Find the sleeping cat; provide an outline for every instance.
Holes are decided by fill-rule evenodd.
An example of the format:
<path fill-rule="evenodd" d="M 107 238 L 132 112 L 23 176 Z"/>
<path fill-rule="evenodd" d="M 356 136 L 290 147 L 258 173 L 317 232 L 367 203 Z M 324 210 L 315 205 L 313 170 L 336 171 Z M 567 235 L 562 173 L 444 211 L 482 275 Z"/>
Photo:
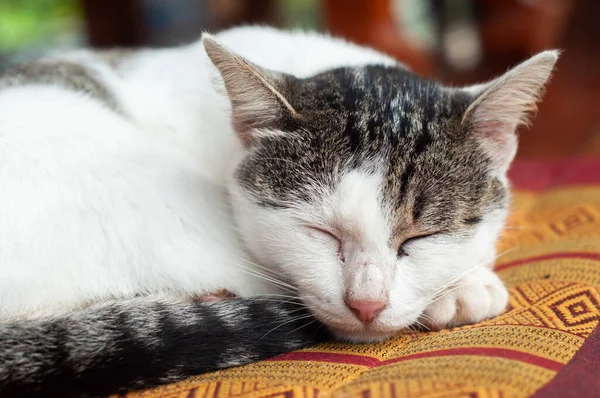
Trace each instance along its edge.
<path fill-rule="evenodd" d="M 558 57 L 555 51 L 542 52 L 489 83 L 465 88 L 449 88 L 419 77 L 394 60 L 372 50 L 321 35 L 246 26 L 227 31 L 181 48 L 132 52 L 74 52 L 55 54 L 1 73 L 0 80 L 0 315 L 0 394 L 99 395 L 178 380 L 197 373 L 251 362 L 311 344 L 330 333 L 340 339 L 356 342 L 381 341 L 412 325 L 441 328 L 475 322 L 501 314 L 507 303 L 507 291 L 492 270 L 496 242 L 508 210 L 507 171 L 517 148 L 516 128 L 533 111 Z M 205 298 L 222 288 L 242 298 L 207 303 Z"/>

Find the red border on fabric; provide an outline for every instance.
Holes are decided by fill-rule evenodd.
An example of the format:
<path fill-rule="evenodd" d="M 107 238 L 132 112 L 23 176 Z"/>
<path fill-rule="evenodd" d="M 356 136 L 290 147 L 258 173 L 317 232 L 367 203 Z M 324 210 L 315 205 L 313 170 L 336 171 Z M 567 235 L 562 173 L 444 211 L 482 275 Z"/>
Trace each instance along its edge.
<path fill-rule="evenodd" d="M 574 159 L 554 161 L 524 161 L 526 160 L 515 161 L 509 172 L 509 178 L 514 188 L 526 190 L 541 191 L 547 189 L 573 185 L 596 184 L 600 184 L 600 158 L 584 158 L 580 159 Z"/>
<path fill-rule="evenodd" d="M 297 352 L 292 352 L 284 354 L 268 359 L 270 361 L 314 361 L 332 363 L 338 363 L 373 367 L 379 366 L 382 362 L 376 358 L 365 356 L 349 354 L 330 353 L 322 352 L 299 351 Z"/>
<path fill-rule="evenodd" d="M 531 398 L 560 398 L 583 397 L 587 398 L 600 397 L 600 326 L 599 324 L 585 341 L 583 345 L 567 365 L 547 384 L 535 393 Z"/>
<path fill-rule="evenodd" d="M 551 370 L 557 371 L 564 366 L 562 363 L 525 352 L 502 348 L 474 347 L 469 347 L 465 348 L 458 348 L 439 350 L 414 354 L 406 356 L 383 361 L 377 359 L 372 357 L 349 354 L 328 353 L 318 352 L 292 352 L 269 359 L 272 361 L 314 361 L 332 363 L 339 363 L 364 366 L 372 368 L 414 359 L 450 356 L 463 356 L 467 355 L 503 358 L 526 363 Z"/>
<path fill-rule="evenodd" d="M 525 258 L 501 264 L 496 265 L 494 269 L 496 271 L 500 271 L 517 266 L 529 263 L 540 261 L 555 259 L 569 259 L 573 258 L 582 259 L 596 260 L 600 261 L 600 253 L 584 252 L 557 252 L 559 253 L 554 253 L 543 255 Z"/>
<path fill-rule="evenodd" d="M 433 351 L 420 353 L 393 359 L 382 362 L 382 365 L 406 361 L 407 360 L 431 357 L 456 356 L 461 356 L 468 355 L 503 358 L 526 363 L 551 370 L 557 371 L 565 365 L 559 362 L 532 354 L 515 350 L 502 348 L 478 347 L 467 347 L 465 348 L 457 348 Z"/>

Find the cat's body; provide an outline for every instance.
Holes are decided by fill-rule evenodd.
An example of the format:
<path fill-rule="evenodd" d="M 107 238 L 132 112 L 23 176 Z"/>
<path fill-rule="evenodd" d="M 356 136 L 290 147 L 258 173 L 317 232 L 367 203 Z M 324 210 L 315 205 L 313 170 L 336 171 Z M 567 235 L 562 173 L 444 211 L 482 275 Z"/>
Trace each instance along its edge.
<path fill-rule="evenodd" d="M 491 269 L 495 256 L 494 245 L 507 212 L 506 171 L 515 150 L 514 130 L 536 101 L 556 59 L 556 53 L 543 53 L 490 84 L 462 90 L 447 89 L 419 78 L 388 57 L 329 37 L 259 28 L 239 28 L 182 48 L 131 53 L 81 51 L 49 57 L 0 75 L 0 316 L 11 322 L 0 326 L 0 358 L 9 364 L 0 368 L 0 388 L 52 388 L 40 381 L 65 365 L 71 378 L 83 380 L 72 393 L 89 392 L 98 367 L 117 375 L 130 357 L 157 365 L 148 379 L 128 372 L 107 388 L 134 387 L 177 379 L 196 372 L 243 363 L 311 343 L 312 332 L 283 302 L 253 299 L 211 305 L 188 301 L 224 288 L 242 297 L 283 298 L 291 290 L 336 336 L 359 341 L 380 340 L 418 321 L 437 327 L 477 321 L 498 314 L 506 304 L 506 291 Z M 222 336 L 245 346 L 240 352 L 229 346 L 201 365 L 192 363 L 207 349 L 198 340 L 217 346 L 219 333 L 201 321 L 210 317 L 233 333 Z M 67 361 L 58 366 L 34 339 L 43 334 Z M 252 340 L 258 345 L 272 324 L 283 328 L 270 347 L 252 350 Z M 42 361 L 17 377 L 25 353 Z M 78 351 L 78 342 L 100 337 L 101 345 Z M 263 310 L 273 318 L 258 323 L 254 316 Z M 125 321 L 127 333 L 113 332 Z M 248 341 L 232 332 L 243 328 Z M 98 301 L 96 307 L 73 309 Z M 152 349 L 151 359 L 139 354 Z M 22 327 L 24 316 L 34 320 Z M 138 343 L 143 349 L 126 351 Z"/>
<path fill-rule="evenodd" d="M 30 76 L 27 86 L 14 86 L 0 91 L 0 128 L 5 139 L 0 147 L 2 166 L 0 207 L 2 211 L 0 234 L 0 314 L 23 312 L 65 304 L 165 290 L 185 294 L 205 294 L 224 287 L 244 297 L 273 291 L 269 285 L 241 270 L 240 266 L 253 268 L 243 249 L 229 209 L 226 187 L 234 168 L 243 155 L 243 149 L 232 128 L 226 96 L 216 92 L 213 82 L 217 75 L 201 44 L 196 42 L 189 47 L 129 54 L 119 61 L 114 69 L 94 53 L 80 52 L 53 56 L 47 68 L 38 68 L 38 76 Z M 266 29 L 239 29 L 222 34 L 223 43 L 267 67 L 305 76 L 336 66 L 360 62 L 392 61 L 371 51 L 310 36 L 295 37 Z M 58 74 L 54 71 L 63 63 L 73 68 L 72 61 L 84 66 L 88 79 L 95 79 L 104 90 L 74 90 L 67 87 L 74 78 L 71 70 Z M 285 40 L 287 35 L 294 45 L 280 46 L 277 52 L 267 51 L 273 40 Z M 323 45 L 323 56 L 311 57 Z"/>

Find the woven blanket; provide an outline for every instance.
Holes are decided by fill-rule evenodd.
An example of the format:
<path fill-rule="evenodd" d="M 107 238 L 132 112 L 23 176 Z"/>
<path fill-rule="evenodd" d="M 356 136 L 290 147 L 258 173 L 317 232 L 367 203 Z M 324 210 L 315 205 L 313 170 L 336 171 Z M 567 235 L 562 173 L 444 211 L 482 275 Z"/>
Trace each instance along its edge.
<path fill-rule="evenodd" d="M 401 333 L 396 338 L 377 344 L 364 345 L 326 344 L 287 354 L 247 366 L 225 370 L 147 391 L 131 393 L 127 397 L 435 397 L 587 397 L 600 396 L 600 286 L 600 159 L 549 163 L 517 163 L 510 172 L 514 188 L 513 211 L 505 233 L 498 246 L 499 253 L 504 253 L 497 261 L 496 270 L 510 290 L 510 304 L 503 315 L 477 324 L 438 332 Z"/>

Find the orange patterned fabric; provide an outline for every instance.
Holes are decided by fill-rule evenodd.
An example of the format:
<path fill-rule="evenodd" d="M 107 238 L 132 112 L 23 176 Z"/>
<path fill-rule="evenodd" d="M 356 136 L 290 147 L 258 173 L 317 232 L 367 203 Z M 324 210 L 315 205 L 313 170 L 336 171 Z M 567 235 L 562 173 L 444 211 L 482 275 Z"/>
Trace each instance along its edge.
<path fill-rule="evenodd" d="M 369 345 L 326 344 L 251 365 L 208 374 L 182 382 L 143 392 L 130 393 L 129 397 L 451 397 L 529 397 L 554 378 L 575 355 L 600 321 L 600 161 L 589 160 L 565 163 L 522 163 L 515 166 L 512 175 L 516 188 L 513 201 L 513 211 L 503 238 L 499 243 L 499 252 L 504 253 L 497 262 L 497 271 L 508 287 L 511 295 L 509 307 L 503 315 L 476 325 L 435 332 L 414 334 L 404 333 L 389 341 Z"/>

